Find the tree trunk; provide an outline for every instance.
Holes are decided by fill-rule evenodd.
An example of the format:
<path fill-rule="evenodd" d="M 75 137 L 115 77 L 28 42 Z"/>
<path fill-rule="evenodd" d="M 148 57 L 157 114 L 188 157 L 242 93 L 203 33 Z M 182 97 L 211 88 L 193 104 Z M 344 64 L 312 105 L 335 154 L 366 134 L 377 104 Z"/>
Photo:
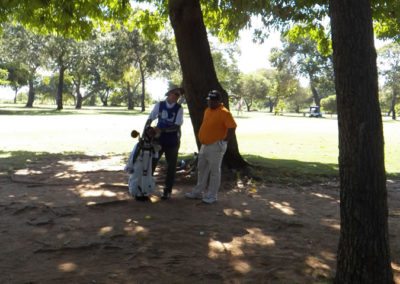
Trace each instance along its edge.
<path fill-rule="evenodd" d="M 320 103 L 321 99 L 317 90 L 312 82 L 310 82 L 310 85 L 313 97 L 315 104 L 315 105 L 320 107 Z"/>
<path fill-rule="evenodd" d="M 267 99 L 269 100 L 269 112 L 272 113 L 273 111 L 274 106 L 273 102 L 271 98 Z"/>
<path fill-rule="evenodd" d="M 18 88 L 15 88 L 14 93 L 14 104 L 18 103 L 17 102 Z"/>
<path fill-rule="evenodd" d="M 392 117 L 393 120 L 396 120 L 396 111 L 395 107 L 396 109 L 397 95 L 397 91 L 395 87 L 394 87 L 392 91 L 391 109 Z"/>
<path fill-rule="evenodd" d="M 133 94 L 131 90 L 130 84 L 131 83 L 127 82 L 127 96 L 128 106 L 128 110 L 132 110 L 134 109 L 133 102 Z"/>
<path fill-rule="evenodd" d="M 108 87 L 104 92 L 104 94 L 100 95 L 100 98 L 102 102 L 103 106 L 103 107 L 107 107 L 108 105 L 108 100 L 109 92 Z"/>
<path fill-rule="evenodd" d="M 339 132 L 340 203 L 341 221 L 341 227 L 337 258 L 337 267 L 335 283 L 393 283 L 393 276 L 391 268 L 388 234 L 388 215 L 386 181 L 384 162 L 384 156 L 382 120 L 378 98 L 378 83 L 376 59 L 372 26 L 371 5 L 369 0 L 330 0 L 330 11 L 332 31 L 333 55 L 337 101 Z"/>
<path fill-rule="evenodd" d="M 57 106 L 57 110 L 62 110 L 63 108 L 63 92 L 64 76 L 64 72 L 66 68 L 61 64 L 59 71 L 59 79 L 57 91 L 56 100 Z"/>
<path fill-rule="evenodd" d="M 145 77 L 144 70 L 142 64 L 142 63 L 139 59 L 139 67 L 141 78 L 142 91 L 141 98 L 141 112 L 144 112 L 145 110 Z"/>
<path fill-rule="evenodd" d="M 75 108 L 77 109 L 81 109 L 82 107 L 83 98 L 81 93 L 80 90 L 80 85 L 81 83 L 79 78 L 76 84 L 75 83 L 76 87 L 76 104 Z"/>
<path fill-rule="evenodd" d="M 73 80 L 73 83 L 75 87 L 76 91 L 75 90 L 76 95 L 76 99 L 74 96 L 75 102 L 75 109 L 81 109 L 82 105 L 83 99 L 82 95 L 80 91 L 80 87 L 81 81 L 80 76 L 76 76 L 76 80 Z"/>
<path fill-rule="evenodd" d="M 27 108 L 31 108 L 33 107 L 33 103 L 35 98 L 34 86 L 33 81 L 33 77 L 31 76 L 29 77 L 28 86 L 29 84 L 28 98 L 26 106 Z"/>
<path fill-rule="evenodd" d="M 213 63 L 209 44 L 201 10 L 199 0 L 169 0 L 169 16 L 174 31 L 180 64 L 182 71 L 187 103 L 198 147 L 200 144 L 197 136 L 202 120 L 204 111 L 207 105 L 206 101 L 206 97 L 209 91 L 213 89 L 220 90 L 223 94 L 223 103 L 229 109 L 228 97 L 218 81 Z M 224 158 L 224 164 L 230 168 L 244 168 L 247 164 L 239 153 L 236 136 L 229 142 L 227 151 Z"/>

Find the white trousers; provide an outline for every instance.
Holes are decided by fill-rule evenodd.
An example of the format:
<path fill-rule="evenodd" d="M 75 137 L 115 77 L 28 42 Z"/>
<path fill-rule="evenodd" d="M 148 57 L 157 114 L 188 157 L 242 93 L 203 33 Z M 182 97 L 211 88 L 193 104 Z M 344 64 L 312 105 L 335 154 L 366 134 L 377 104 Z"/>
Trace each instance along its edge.
<path fill-rule="evenodd" d="M 193 191 L 194 194 L 199 195 L 203 193 L 203 197 L 207 198 L 211 198 L 217 200 L 217 197 L 221 182 L 221 168 L 222 160 L 227 148 L 227 142 L 223 141 L 219 141 L 215 143 L 208 145 L 201 145 L 198 158 L 198 174 L 197 183 Z"/>

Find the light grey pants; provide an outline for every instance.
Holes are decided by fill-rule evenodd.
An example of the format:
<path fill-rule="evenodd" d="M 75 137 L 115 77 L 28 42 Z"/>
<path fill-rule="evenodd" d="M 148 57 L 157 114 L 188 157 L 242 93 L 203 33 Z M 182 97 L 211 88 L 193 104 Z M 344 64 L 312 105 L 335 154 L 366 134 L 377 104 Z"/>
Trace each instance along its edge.
<path fill-rule="evenodd" d="M 193 194 L 199 195 L 204 192 L 203 197 L 207 198 L 211 198 L 217 200 L 217 197 L 220 186 L 221 180 L 221 166 L 223 157 L 227 149 L 227 142 L 223 141 L 219 141 L 209 145 L 201 145 L 198 158 L 198 176 L 197 183 L 193 190 Z"/>

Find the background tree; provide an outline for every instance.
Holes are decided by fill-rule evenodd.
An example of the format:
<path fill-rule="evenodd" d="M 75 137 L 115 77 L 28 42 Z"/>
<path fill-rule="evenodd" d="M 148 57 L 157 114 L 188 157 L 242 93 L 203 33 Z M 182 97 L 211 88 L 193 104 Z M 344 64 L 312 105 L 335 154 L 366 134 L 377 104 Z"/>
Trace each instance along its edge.
<path fill-rule="evenodd" d="M 25 29 L 21 26 L 3 25 L 2 42 L 4 54 L 2 54 L 7 61 L 11 64 L 18 67 L 21 70 L 25 70 L 28 76 L 28 84 L 29 88 L 28 93 L 28 99 L 25 107 L 33 107 L 35 96 L 35 92 L 34 88 L 36 83 L 37 76 L 37 72 L 40 66 L 43 66 L 44 62 L 43 54 L 44 45 L 45 41 L 43 36 L 37 35 Z"/>
<path fill-rule="evenodd" d="M 281 70 L 284 68 L 294 71 L 300 77 L 308 78 L 312 95 L 314 100 L 315 105 L 320 106 L 320 99 L 328 94 L 321 94 L 318 89 L 319 89 L 320 81 L 327 77 L 331 83 L 333 76 L 332 63 L 330 57 L 330 48 L 325 46 L 330 43 L 321 44 L 320 36 L 319 34 L 313 37 L 313 33 L 317 33 L 320 31 L 308 30 L 302 26 L 294 26 L 283 38 L 283 46 L 281 50 L 273 49 L 270 57 L 270 61 L 273 66 Z M 333 90 L 333 84 L 331 84 L 331 90 Z M 324 40 L 323 42 L 328 42 L 328 40 Z"/>
<path fill-rule="evenodd" d="M 275 73 L 274 71 L 272 79 L 272 84 L 270 89 L 269 96 L 272 102 L 272 106 L 270 110 L 272 111 L 272 107 L 276 107 L 280 101 L 289 101 L 294 96 L 298 93 L 300 86 L 299 82 L 295 75 L 292 71 L 286 68 L 278 69 Z"/>
<path fill-rule="evenodd" d="M 8 86 L 11 87 L 14 92 L 14 103 L 18 102 L 17 101 L 17 96 L 18 92 L 22 87 L 26 86 L 28 82 L 29 74 L 27 70 L 20 64 L 6 63 L 8 64 L 3 65 L 5 73 L 3 74 L 7 74 L 7 77 L 3 84 Z"/>
<path fill-rule="evenodd" d="M 75 109 L 81 109 L 84 98 L 84 94 L 82 92 L 82 88 L 86 88 L 89 83 L 90 73 L 90 66 L 95 63 L 91 61 L 91 56 L 94 49 L 94 41 L 89 39 L 90 40 L 78 41 L 73 41 L 69 42 L 71 50 L 70 64 L 66 67 L 68 68 L 68 72 L 72 77 L 72 81 L 74 86 L 75 98 Z"/>
<path fill-rule="evenodd" d="M 238 54 L 237 46 L 233 45 L 225 45 L 223 49 L 218 49 L 215 47 L 211 47 L 213 61 L 218 79 L 222 86 L 227 92 L 231 97 L 237 97 L 238 93 L 237 93 L 239 85 L 239 78 L 241 73 L 238 67 L 236 58 Z"/>
<path fill-rule="evenodd" d="M 264 76 L 263 70 L 259 70 L 248 74 L 242 74 L 239 81 L 239 87 L 240 93 L 239 91 L 240 98 L 244 99 L 244 103 L 245 103 L 247 111 L 251 111 L 253 104 L 264 105 L 267 97 L 269 93 L 269 88 L 267 80 Z"/>
<path fill-rule="evenodd" d="M 381 74 L 384 80 L 385 86 L 388 90 L 390 94 L 388 97 L 389 101 L 389 106 L 388 115 L 392 114 L 392 119 L 396 121 L 396 108 L 395 108 L 400 91 L 400 43 L 393 43 L 383 47 L 379 51 L 379 55 L 381 59 L 380 66 Z"/>
<path fill-rule="evenodd" d="M 76 50 L 73 49 L 74 41 L 73 39 L 68 39 L 64 37 L 60 36 L 47 36 L 45 48 L 48 55 L 49 55 L 51 60 L 48 61 L 49 67 L 58 73 L 58 79 L 56 100 L 57 110 L 63 109 L 63 96 L 64 80 L 65 72 L 72 63 L 74 56 L 72 52 Z"/>
<path fill-rule="evenodd" d="M 291 112 L 300 113 L 302 109 L 307 108 L 310 104 L 311 103 L 310 96 L 308 89 L 307 87 L 307 89 L 301 86 L 299 81 L 297 81 L 297 86 L 294 86 L 293 93 L 289 96 L 284 99 L 285 103 L 287 110 L 287 111 Z M 321 100 L 321 104 L 322 106 L 322 102 L 324 99 Z M 295 82 L 292 83 L 296 84 Z"/>

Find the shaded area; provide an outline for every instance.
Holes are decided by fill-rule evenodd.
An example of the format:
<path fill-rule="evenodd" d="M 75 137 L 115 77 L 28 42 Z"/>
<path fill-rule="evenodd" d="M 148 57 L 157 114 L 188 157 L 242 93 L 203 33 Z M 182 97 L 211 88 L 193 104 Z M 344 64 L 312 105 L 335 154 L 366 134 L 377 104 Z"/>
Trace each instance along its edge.
<path fill-rule="evenodd" d="M 191 189 L 196 178 L 183 172 L 178 174 L 172 200 L 163 202 L 155 195 L 149 203 L 135 202 L 127 193 L 127 176 L 122 170 L 124 157 L 91 156 L 81 154 L 55 155 L 43 153 L 15 152 L 7 153 L 1 152 L 1 165 L 17 160 L 12 169 L 0 176 L 0 212 L 2 219 L 0 226 L 0 245 L 3 256 L 0 260 L 0 283 L 122 283 L 145 282 L 181 283 L 194 282 L 219 283 L 223 282 L 270 283 L 329 283 L 334 275 L 336 250 L 339 233 L 338 181 L 326 177 L 318 183 L 306 182 L 307 178 L 295 183 L 296 176 L 289 176 L 291 183 L 284 182 L 274 183 L 267 177 L 277 173 L 284 173 L 281 167 L 259 166 L 258 170 L 265 181 L 255 183 L 247 178 L 235 177 L 235 172 L 225 172 L 218 204 L 210 206 L 195 201 L 184 199 L 183 194 Z M 397 281 L 400 281 L 400 245 L 396 240 L 400 232 L 400 185 L 397 180 L 388 181 L 390 238 L 392 242 L 392 258 Z M 162 166 L 157 173 L 158 184 L 162 184 L 163 170 Z M 305 168 L 313 166 L 306 163 L 299 163 Z M 31 161 L 21 164 L 29 156 Z"/>
<path fill-rule="evenodd" d="M 327 164 L 312 162 L 307 162 L 294 160 L 276 159 L 270 159 L 253 155 L 243 155 L 246 160 L 250 161 L 255 175 L 260 177 L 264 181 L 282 183 L 287 183 L 287 182 L 300 184 L 307 183 L 313 183 L 329 179 L 336 179 L 338 176 L 338 164 Z"/>

